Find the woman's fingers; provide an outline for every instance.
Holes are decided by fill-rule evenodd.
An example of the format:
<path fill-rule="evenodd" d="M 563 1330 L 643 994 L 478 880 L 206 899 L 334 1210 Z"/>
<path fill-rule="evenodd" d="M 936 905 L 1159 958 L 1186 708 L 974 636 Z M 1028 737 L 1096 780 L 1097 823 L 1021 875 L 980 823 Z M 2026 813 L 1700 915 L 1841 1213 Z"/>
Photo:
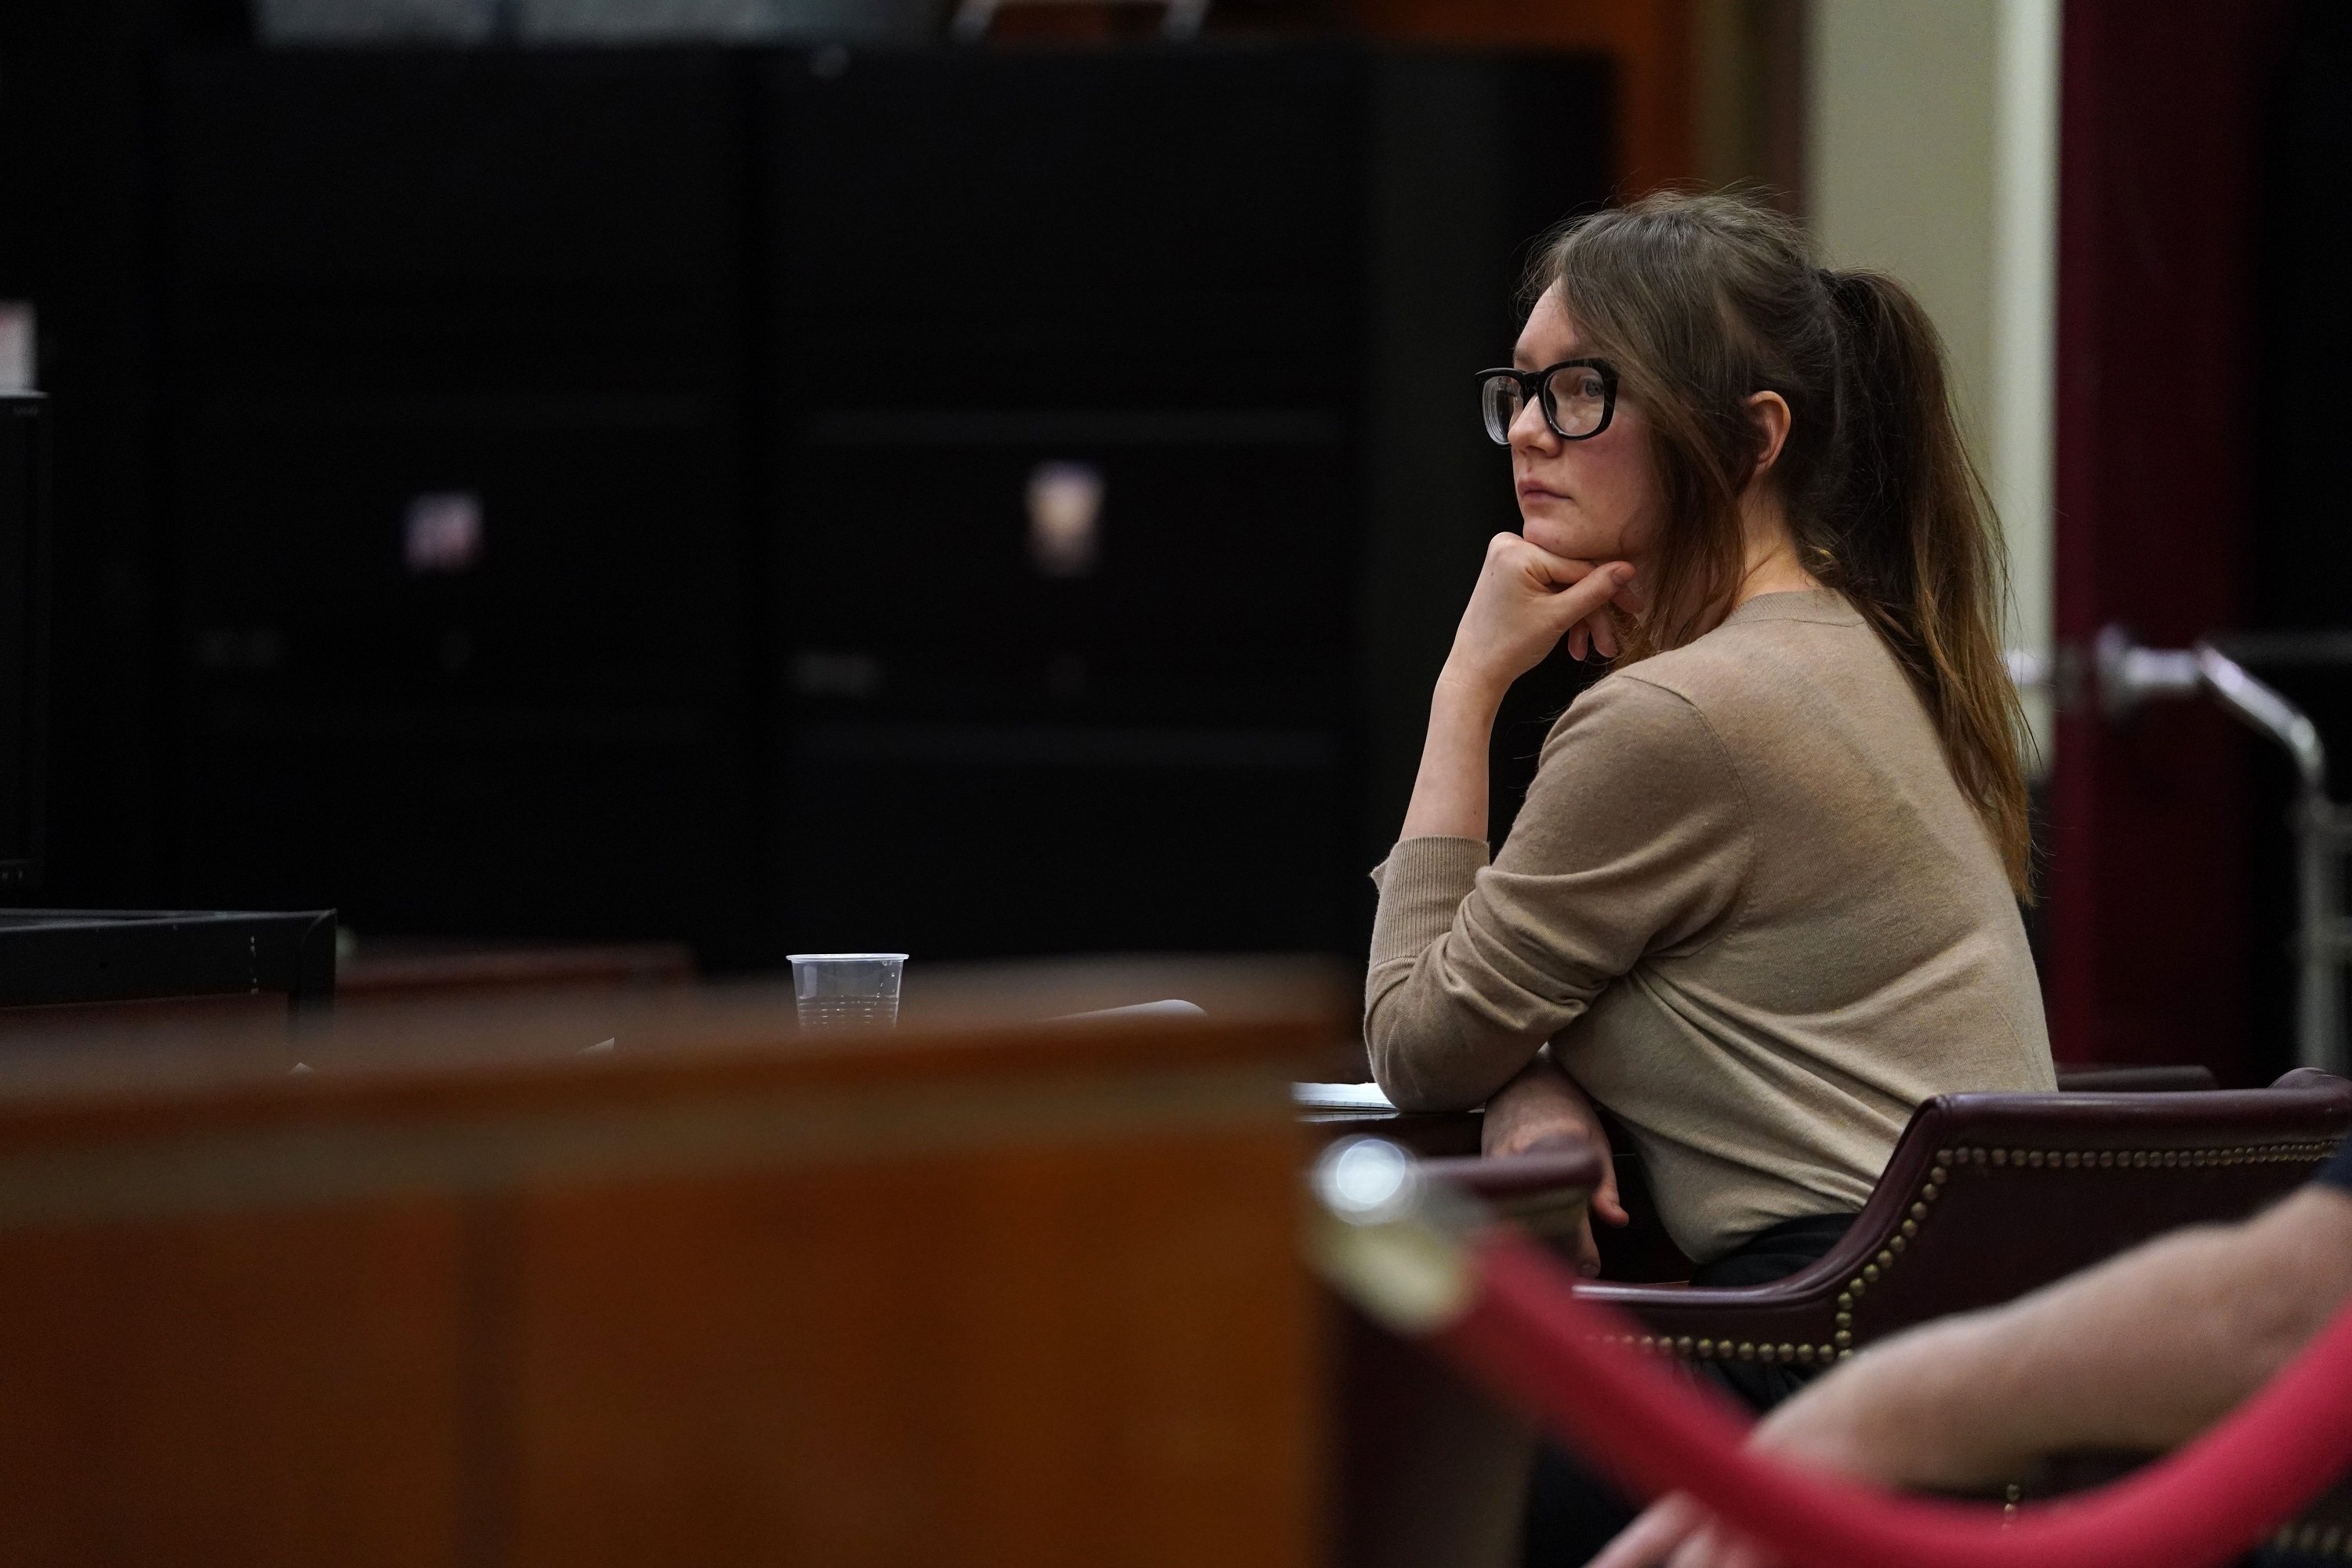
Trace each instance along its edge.
<path fill-rule="evenodd" d="M 1654 1504 L 1591 1559 L 1588 1568 L 1655 1568 L 1705 1524 L 1706 1516 L 1698 1504 L 1686 1494 L 1675 1493 Z"/>
<path fill-rule="evenodd" d="M 1727 1542 L 1717 1529 L 1710 1526 L 1701 1529 L 1684 1542 L 1664 1563 L 1664 1568 L 1728 1568 Z"/>
<path fill-rule="evenodd" d="M 1665 1564 L 1665 1568 L 1774 1568 L 1776 1559 L 1769 1552 L 1726 1531 L 1718 1521 L 1706 1525 L 1680 1547 Z"/>
<path fill-rule="evenodd" d="M 1496 542 L 1527 575 L 1530 583 L 1539 589 L 1564 592 L 1576 587 L 1599 587 L 1595 580 L 1613 572 L 1617 575 L 1608 580 L 1609 588 L 1591 602 L 1597 605 L 1623 589 L 1633 577 L 1633 567 L 1622 562 L 1595 562 L 1557 555 L 1517 535 L 1505 535 Z"/>
<path fill-rule="evenodd" d="M 1627 616 L 1639 615 L 1644 605 L 1632 564 L 1622 562 L 1599 562 L 1558 556 L 1516 535 L 1504 535 L 1494 542 L 1510 552 L 1538 588 L 1556 593 L 1569 587 L 1591 584 L 1600 574 L 1614 573 L 1613 585 L 1599 601 Z M 1604 613 L 1592 616 L 1595 644 L 1612 658 L 1617 652 L 1614 619 Z"/>
<path fill-rule="evenodd" d="M 1749 1542 L 1735 1540 L 1725 1552 L 1722 1568 L 1776 1568 L 1780 1560 L 1771 1552 Z"/>
<path fill-rule="evenodd" d="M 1558 555 L 1528 540 L 1522 534 L 1507 532 L 1494 537 L 1490 542 L 1490 552 L 1508 552 L 1532 571 L 1540 572 L 1555 583 L 1572 583 L 1591 573 L 1598 563 L 1592 561 Z"/>
<path fill-rule="evenodd" d="M 1591 625 L 1633 574 L 1631 564 L 1621 562 L 1596 563 L 1553 555 L 1517 535 L 1502 533 L 1490 542 L 1485 564 L 1456 632 L 1444 679 L 1481 692 L 1499 692 L 1542 660 L 1566 637 L 1577 657 L 1586 657 L 1596 646 L 1605 651 L 1617 646 L 1613 621 Z"/>
<path fill-rule="evenodd" d="M 1580 1224 L 1580 1229 L 1572 1248 L 1573 1259 L 1578 1274 L 1585 1279 L 1598 1279 L 1601 1271 L 1601 1263 L 1589 1213 Z"/>
<path fill-rule="evenodd" d="M 1590 1201 L 1591 1212 L 1611 1226 L 1622 1227 L 1630 1222 L 1630 1215 L 1622 1205 L 1612 1160 L 1606 1157 L 1604 1150 L 1603 1174 Z"/>
<path fill-rule="evenodd" d="M 1594 569 L 1573 582 L 1552 589 L 1548 599 L 1538 602 L 1536 607 L 1544 622 L 1558 629 L 1554 635 L 1564 633 L 1571 626 L 1591 621 L 1596 615 L 1604 615 L 1619 583 L 1631 575 L 1632 568 L 1622 563 L 1613 563 Z"/>
<path fill-rule="evenodd" d="M 1591 655 L 1612 660 L 1618 657 L 1622 645 L 1612 607 L 1604 605 L 1599 612 L 1571 626 L 1568 633 L 1568 643 L 1571 657 L 1580 662 Z"/>

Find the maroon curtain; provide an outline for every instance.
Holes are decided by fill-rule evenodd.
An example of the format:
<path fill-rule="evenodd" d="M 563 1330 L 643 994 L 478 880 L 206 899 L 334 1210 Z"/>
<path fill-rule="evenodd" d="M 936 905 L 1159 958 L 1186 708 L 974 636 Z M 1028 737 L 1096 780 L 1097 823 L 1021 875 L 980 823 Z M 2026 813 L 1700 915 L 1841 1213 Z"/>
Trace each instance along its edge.
<path fill-rule="evenodd" d="M 2149 644 L 2175 647 L 2237 621 L 2252 506 L 2249 428 L 2258 129 L 2273 45 L 2284 22 L 2281 5 L 2204 0 L 2065 0 L 2062 77 L 2057 406 L 2056 638 L 2086 653 L 2103 626 L 2121 625 Z M 2121 727 L 2106 722 L 2089 690 L 2058 721 L 2048 833 L 2046 975 L 2053 1039 L 2063 1061 L 2204 1062 L 2227 1084 L 2247 1076 L 2243 742 L 2226 717 L 2204 703 L 2155 704 Z"/>

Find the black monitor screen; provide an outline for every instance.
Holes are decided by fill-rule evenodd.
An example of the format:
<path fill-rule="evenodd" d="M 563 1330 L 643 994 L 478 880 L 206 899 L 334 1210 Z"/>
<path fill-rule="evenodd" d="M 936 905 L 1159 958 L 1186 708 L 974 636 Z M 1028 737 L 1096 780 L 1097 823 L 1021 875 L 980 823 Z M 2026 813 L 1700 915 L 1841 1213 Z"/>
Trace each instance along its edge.
<path fill-rule="evenodd" d="M 28 886 L 37 876 L 42 826 L 42 744 L 47 506 L 44 402 L 38 395 L 0 396 L 0 894 Z"/>

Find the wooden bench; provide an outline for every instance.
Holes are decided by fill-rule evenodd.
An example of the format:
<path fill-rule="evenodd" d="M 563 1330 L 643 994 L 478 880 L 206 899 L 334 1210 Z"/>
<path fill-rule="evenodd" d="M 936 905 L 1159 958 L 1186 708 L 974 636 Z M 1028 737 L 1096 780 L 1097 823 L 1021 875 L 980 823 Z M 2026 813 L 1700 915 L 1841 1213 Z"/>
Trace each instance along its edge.
<path fill-rule="evenodd" d="M 1295 1247 L 1302 1152 L 1285 1088 L 1343 1016 L 1321 983 L 1263 972 L 1187 981 L 1213 1016 L 1038 1023 L 1104 994 L 999 980 L 960 1000 L 935 987 L 892 1034 L 797 1037 L 789 997 L 768 994 L 607 994 L 422 1011 L 343 1008 L 297 1074 L 252 1034 L 17 1044 L 0 1073 L 0 1534 L 8 1560 L 48 1564 L 210 1562 L 264 1564 L 674 1564 L 1219 1563 L 1221 1568 L 1302 1568 L 1320 1558 L 1318 1310 Z"/>

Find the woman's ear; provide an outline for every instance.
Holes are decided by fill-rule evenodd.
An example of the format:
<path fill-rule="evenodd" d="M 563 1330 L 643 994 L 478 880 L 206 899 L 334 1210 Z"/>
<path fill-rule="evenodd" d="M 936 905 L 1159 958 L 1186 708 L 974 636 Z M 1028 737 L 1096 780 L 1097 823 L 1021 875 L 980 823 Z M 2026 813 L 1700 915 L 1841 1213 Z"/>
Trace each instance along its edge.
<path fill-rule="evenodd" d="M 1750 416 L 1756 426 L 1758 440 L 1757 458 L 1750 478 L 1751 483 L 1769 474 L 1784 445 L 1790 426 L 1791 413 L 1784 398 L 1776 392 L 1765 391 L 1751 395 L 1746 401 Z"/>

